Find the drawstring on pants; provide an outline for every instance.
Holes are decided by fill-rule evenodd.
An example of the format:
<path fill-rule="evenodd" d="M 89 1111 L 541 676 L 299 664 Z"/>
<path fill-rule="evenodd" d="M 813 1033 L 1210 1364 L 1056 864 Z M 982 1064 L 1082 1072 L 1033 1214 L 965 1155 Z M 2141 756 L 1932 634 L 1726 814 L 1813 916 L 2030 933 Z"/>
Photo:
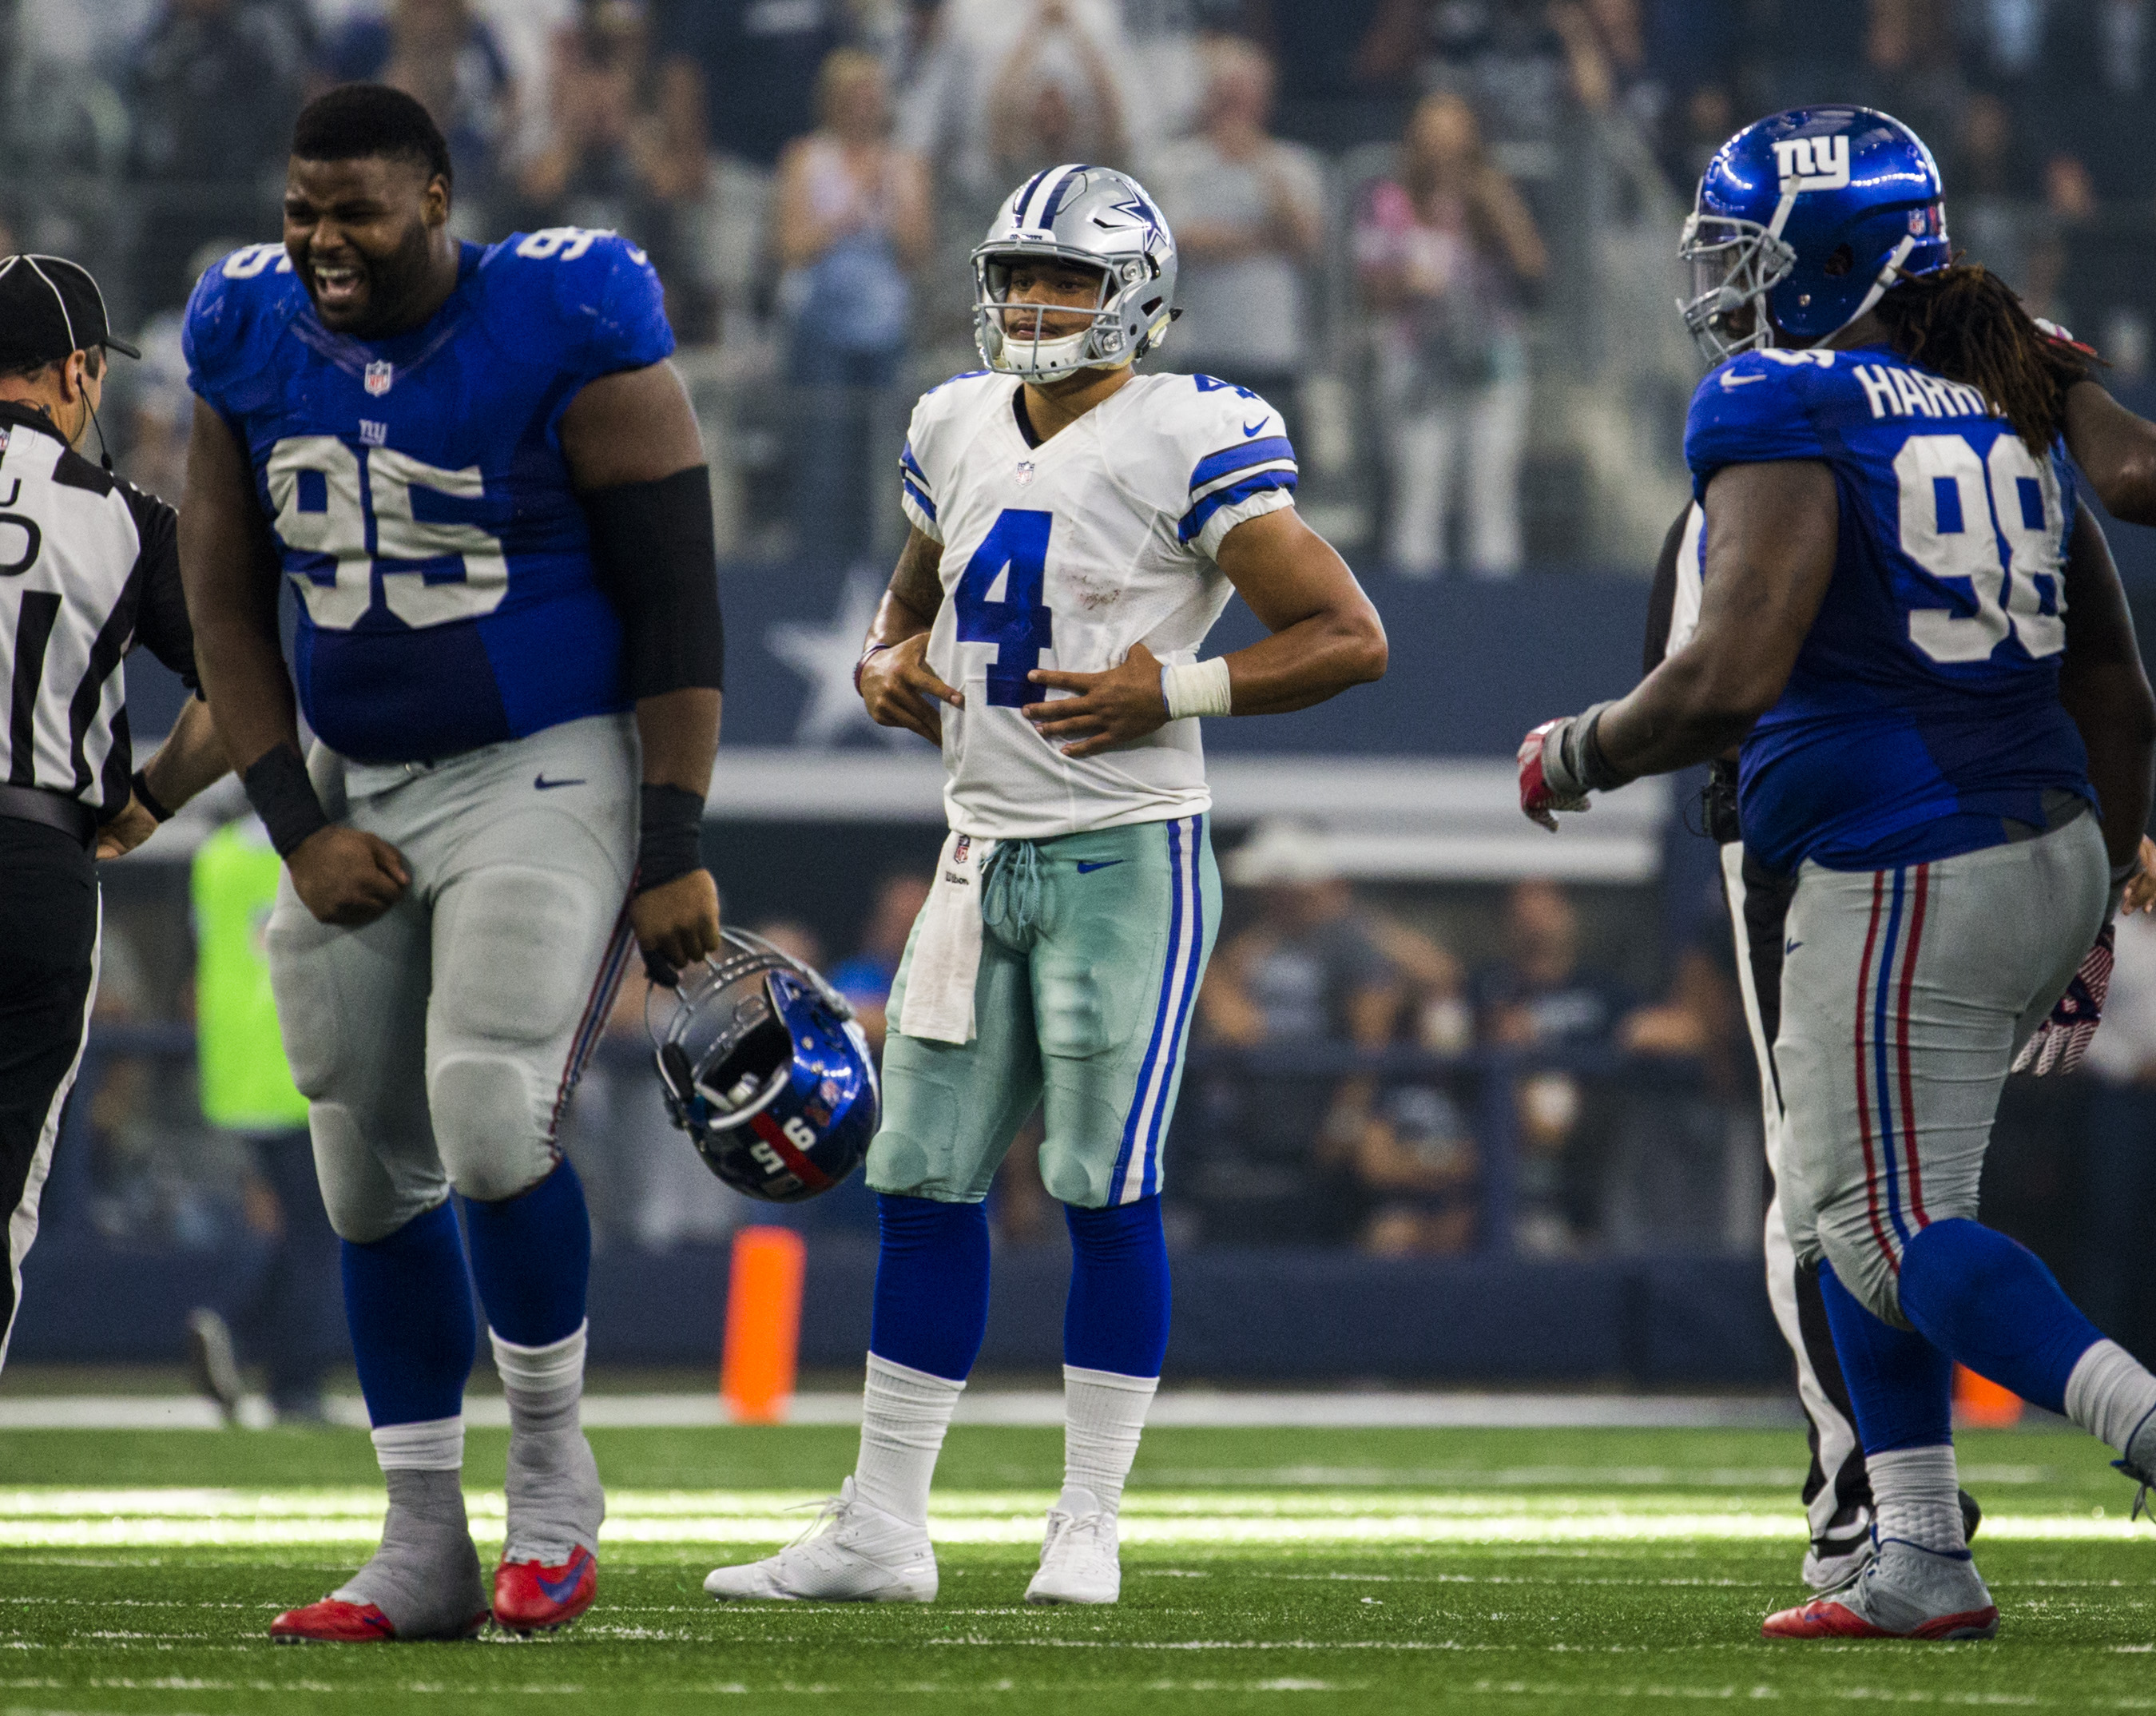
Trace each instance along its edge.
<path fill-rule="evenodd" d="M 983 883 L 982 909 L 983 922 L 1007 943 L 1020 942 L 1041 928 L 1045 894 L 1044 861 L 1037 845 L 1031 840 L 998 840 L 988 860 Z"/>

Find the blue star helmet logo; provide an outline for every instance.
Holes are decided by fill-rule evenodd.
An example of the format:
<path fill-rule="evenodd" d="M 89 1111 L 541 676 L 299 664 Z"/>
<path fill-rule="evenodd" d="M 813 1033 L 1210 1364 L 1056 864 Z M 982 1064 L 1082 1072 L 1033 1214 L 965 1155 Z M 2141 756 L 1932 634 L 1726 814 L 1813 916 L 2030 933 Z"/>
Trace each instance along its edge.
<path fill-rule="evenodd" d="M 1129 223 L 1144 228 L 1147 235 L 1146 247 L 1149 250 L 1155 244 L 1166 243 L 1165 229 L 1159 217 L 1142 196 L 1134 191 L 1127 200 L 1110 205 L 1110 212 L 1126 214 L 1129 217 Z"/>

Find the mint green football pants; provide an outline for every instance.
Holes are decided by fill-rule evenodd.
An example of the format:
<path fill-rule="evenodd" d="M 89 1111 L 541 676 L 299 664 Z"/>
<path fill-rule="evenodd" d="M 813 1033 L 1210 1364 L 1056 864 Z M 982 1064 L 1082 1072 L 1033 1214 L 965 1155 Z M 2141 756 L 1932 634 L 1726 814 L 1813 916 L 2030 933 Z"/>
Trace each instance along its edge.
<path fill-rule="evenodd" d="M 974 999 L 976 1037 L 962 1046 L 899 1034 L 917 922 L 887 1004 L 891 1027 L 884 1053 L 884 1120 L 866 1159 L 867 1182 L 875 1190 L 952 1202 L 982 1201 L 1014 1136 L 1037 1102 L 1044 1102 L 1046 1129 L 1039 1161 L 1045 1189 L 1065 1204 L 1096 1209 L 1157 1195 L 1163 1187 L 1163 1156 L 1194 1004 L 1219 923 L 1220 884 L 1203 815 L 998 847 L 983 886 L 983 944 Z"/>

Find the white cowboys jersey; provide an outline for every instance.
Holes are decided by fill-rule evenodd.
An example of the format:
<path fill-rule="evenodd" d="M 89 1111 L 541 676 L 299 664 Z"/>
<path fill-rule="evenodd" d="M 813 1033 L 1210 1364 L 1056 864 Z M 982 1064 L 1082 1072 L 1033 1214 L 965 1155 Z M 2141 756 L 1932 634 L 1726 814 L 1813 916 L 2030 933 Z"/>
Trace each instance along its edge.
<path fill-rule="evenodd" d="M 1094 756 L 1072 759 L 1024 718 L 1019 706 L 1051 698 L 1025 677 L 1035 667 L 1093 673 L 1116 666 L 1141 642 L 1166 665 L 1191 661 L 1232 593 L 1213 557 L 1235 524 L 1292 504 L 1296 465 L 1281 417 L 1256 393 L 1204 376 L 1139 376 L 1063 431 L 1034 447 L 1019 425 L 1016 378 L 977 372 L 942 384 L 916 403 L 901 462 L 902 505 L 911 523 L 944 547 L 940 574 L 946 597 L 931 632 L 927 665 L 965 696 L 964 710 L 941 710 L 950 828 L 983 838 L 1036 840 L 1205 813 L 1211 806 L 1196 717 L 1170 722 L 1144 740 Z"/>

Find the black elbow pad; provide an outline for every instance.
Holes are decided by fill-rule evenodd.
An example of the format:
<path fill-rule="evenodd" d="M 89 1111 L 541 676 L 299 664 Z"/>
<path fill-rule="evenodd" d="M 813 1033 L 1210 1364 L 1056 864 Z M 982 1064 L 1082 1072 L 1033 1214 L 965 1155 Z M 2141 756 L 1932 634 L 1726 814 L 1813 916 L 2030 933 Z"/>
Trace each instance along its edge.
<path fill-rule="evenodd" d="M 610 486 L 580 496 L 588 517 L 598 583 L 622 619 L 625 636 L 625 677 L 629 695 L 638 700 L 686 688 L 723 689 L 723 626 L 717 588 L 714 527 L 707 467 L 700 465 L 657 480 Z"/>

